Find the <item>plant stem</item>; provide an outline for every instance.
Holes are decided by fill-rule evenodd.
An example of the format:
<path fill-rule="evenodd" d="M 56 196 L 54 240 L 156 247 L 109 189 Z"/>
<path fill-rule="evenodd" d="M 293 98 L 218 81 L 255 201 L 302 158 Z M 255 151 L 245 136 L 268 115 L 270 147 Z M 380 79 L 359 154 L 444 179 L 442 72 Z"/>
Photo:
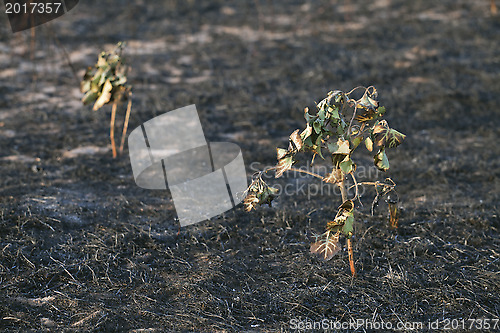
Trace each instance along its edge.
<path fill-rule="evenodd" d="M 341 178 L 341 181 L 337 184 L 340 188 L 341 194 L 342 196 L 342 200 L 344 203 L 347 199 L 347 193 L 345 185 L 345 175 L 342 171 L 341 169 L 337 169 L 337 179 Z M 352 239 L 348 237 L 347 241 L 348 251 L 349 262 L 352 276 L 354 277 L 356 274 L 355 267 L 354 265 Z"/>
<path fill-rule="evenodd" d="M 338 184 L 338 185 L 340 188 L 341 193 L 342 197 L 342 201 L 345 202 L 347 199 L 347 194 L 345 186 L 345 176 L 341 169 L 337 169 L 337 179 L 341 179 Z"/>
<path fill-rule="evenodd" d="M 117 154 L 116 149 L 114 137 L 114 133 L 115 121 L 116 116 L 117 102 L 115 101 L 112 106 L 111 118 L 110 127 L 110 137 L 111 141 L 113 158 L 116 158 Z"/>
<path fill-rule="evenodd" d="M 127 131 L 128 125 L 131 109 L 132 104 L 131 93 L 129 96 L 129 100 L 126 113 L 122 134 L 120 146 L 119 150 L 120 154 L 122 154 L 125 140 L 125 138 Z"/>
<path fill-rule="evenodd" d="M 313 172 L 307 171 L 308 170 L 303 170 L 291 167 L 289 170 L 292 171 L 308 174 L 308 175 L 313 176 L 319 179 L 323 180 L 324 177 L 321 176 Z"/>
<path fill-rule="evenodd" d="M 355 277 L 356 275 L 353 256 L 353 247 L 351 238 L 349 238 L 348 240 L 347 238 L 348 253 L 350 266 L 352 277 Z"/>

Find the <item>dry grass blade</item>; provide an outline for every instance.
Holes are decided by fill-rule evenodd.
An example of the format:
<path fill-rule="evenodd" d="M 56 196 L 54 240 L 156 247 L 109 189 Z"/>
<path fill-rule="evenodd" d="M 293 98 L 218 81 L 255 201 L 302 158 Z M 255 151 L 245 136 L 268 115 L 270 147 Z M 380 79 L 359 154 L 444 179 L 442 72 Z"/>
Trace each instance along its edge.
<path fill-rule="evenodd" d="M 95 318 L 100 315 L 104 313 L 103 312 L 102 310 L 98 310 L 94 312 L 80 320 L 72 324 L 73 327 L 76 327 L 84 325 L 87 322 L 94 319 Z"/>
<path fill-rule="evenodd" d="M 14 298 L 17 302 L 31 306 L 39 307 L 49 303 L 55 300 L 55 296 L 46 296 L 48 297 L 38 298 L 32 298 L 20 297 Z"/>

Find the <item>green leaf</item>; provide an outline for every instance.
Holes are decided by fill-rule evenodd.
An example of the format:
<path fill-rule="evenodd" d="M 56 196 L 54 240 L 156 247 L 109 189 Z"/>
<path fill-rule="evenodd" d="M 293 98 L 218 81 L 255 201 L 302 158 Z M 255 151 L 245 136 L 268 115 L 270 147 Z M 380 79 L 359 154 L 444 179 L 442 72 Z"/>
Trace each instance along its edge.
<path fill-rule="evenodd" d="M 340 136 L 344 134 L 345 132 L 346 125 L 344 121 L 340 121 L 339 123 L 338 121 L 337 128 L 337 134 Z"/>
<path fill-rule="evenodd" d="M 384 106 L 380 106 L 377 110 L 376 115 L 378 117 L 380 117 L 384 115 L 386 111 L 386 108 Z"/>
<path fill-rule="evenodd" d="M 347 222 L 349 218 L 353 216 L 354 202 L 351 200 L 346 200 L 339 208 L 336 216 L 334 220 L 327 223 L 327 229 L 333 232 L 341 232 L 343 228 Z M 347 226 L 347 230 L 349 231 L 350 226 Z M 352 225 L 353 221 L 349 221 Z"/>
<path fill-rule="evenodd" d="M 355 165 L 351 159 L 349 158 L 347 158 L 339 164 L 339 166 L 343 173 L 346 175 L 354 171 L 355 171 Z"/>
<path fill-rule="evenodd" d="M 352 150 L 356 149 L 363 140 L 363 137 L 362 136 L 358 136 L 354 138 L 353 143 L 353 148 Z"/>
<path fill-rule="evenodd" d="M 352 212 L 351 212 L 346 219 L 344 224 L 342 228 L 342 232 L 347 238 L 351 238 L 353 234 L 354 229 L 353 226 L 354 222 L 354 218 Z"/>
<path fill-rule="evenodd" d="M 303 142 L 304 142 L 304 146 L 308 148 L 308 149 L 312 149 L 311 148 L 313 145 L 312 137 L 310 136 L 306 138 Z"/>
<path fill-rule="evenodd" d="M 318 117 L 322 122 L 324 121 L 326 117 L 326 113 L 324 109 L 325 108 L 321 108 L 318 112 Z"/>
<path fill-rule="evenodd" d="M 327 147 L 330 153 L 332 153 L 332 162 L 334 166 L 338 166 L 338 164 L 344 160 L 346 156 L 350 154 L 351 152 L 349 145 L 349 141 L 339 138 L 336 143 L 327 143 Z"/>
<path fill-rule="evenodd" d="M 385 172 L 386 171 L 389 169 L 389 162 L 387 156 L 383 147 L 381 147 L 379 151 L 374 157 L 374 165 L 380 170 Z"/>
<path fill-rule="evenodd" d="M 321 131 L 321 127 L 322 127 L 318 120 L 317 120 L 315 122 L 314 120 L 313 126 L 314 130 L 318 135 Z"/>
<path fill-rule="evenodd" d="M 322 135 L 320 134 L 317 139 L 316 142 L 316 150 L 315 150 L 318 155 L 323 159 L 324 159 L 323 155 L 322 154 Z"/>
<path fill-rule="evenodd" d="M 96 93 L 92 91 L 88 91 L 84 96 L 82 99 L 82 103 L 85 105 L 89 104 L 93 102 L 97 99 L 99 95 Z"/>
<path fill-rule="evenodd" d="M 268 204 L 270 207 L 272 202 L 278 195 L 279 191 L 279 189 L 267 186 L 266 186 L 261 193 L 260 193 L 256 196 L 259 198 L 259 202 L 258 202 L 260 205 L 264 204 Z"/>
<path fill-rule="evenodd" d="M 260 177 L 254 179 L 249 187 L 248 187 L 246 196 L 243 203 L 245 208 L 245 211 L 249 212 L 258 205 L 267 204 L 271 207 L 272 200 L 274 200 L 278 195 L 279 190 L 275 188 L 268 186 Z"/>
<path fill-rule="evenodd" d="M 100 68 L 98 68 L 96 72 L 95 71 L 93 78 L 92 76 L 91 86 L 99 88 L 101 85 L 99 83 L 101 79 L 102 73 L 103 75 L 103 70 Z"/>
<path fill-rule="evenodd" d="M 309 124 L 314 121 L 317 117 L 317 116 L 310 115 L 309 112 L 309 108 L 306 107 L 304 110 L 304 117 L 307 123 L 308 124 Z"/>
<path fill-rule="evenodd" d="M 327 143 L 327 147 L 330 153 L 335 154 L 348 155 L 350 154 L 349 141 L 339 138 L 336 143 L 330 142 Z"/>
<path fill-rule="evenodd" d="M 337 143 L 335 142 L 327 142 L 326 146 L 327 146 L 328 151 L 333 154 L 334 153 L 337 151 L 339 147 Z"/>
<path fill-rule="evenodd" d="M 329 117 L 328 118 L 340 119 L 339 112 L 337 107 L 333 108 L 332 107 L 328 107 L 328 113 Z"/>
<path fill-rule="evenodd" d="M 336 137 L 336 133 L 334 133 L 334 132 L 330 130 L 324 129 L 323 131 L 323 135 L 326 137 Z"/>

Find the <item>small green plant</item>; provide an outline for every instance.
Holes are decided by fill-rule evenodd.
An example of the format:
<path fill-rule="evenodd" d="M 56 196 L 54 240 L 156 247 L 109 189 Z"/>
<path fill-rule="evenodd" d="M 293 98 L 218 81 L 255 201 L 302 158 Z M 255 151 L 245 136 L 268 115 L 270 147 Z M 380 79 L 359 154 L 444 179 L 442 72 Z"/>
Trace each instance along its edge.
<path fill-rule="evenodd" d="M 278 162 L 276 166 L 257 173 L 247 190 L 244 202 L 245 210 L 250 211 L 258 205 L 269 204 L 277 197 L 279 190 L 270 186 L 261 178 L 266 171 L 274 170 L 276 179 L 288 171 L 303 172 L 318 178 L 327 183 L 335 184 L 340 188 L 342 202 L 334 219 L 326 223 L 326 230 L 323 234 L 315 236 L 316 240 L 311 245 L 310 251 L 325 260 L 331 259 L 340 249 L 340 236 L 346 236 L 351 272 L 354 277 L 355 271 L 352 243 L 352 238 L 354 231 L 354 216 L 355 200 L 360 201 L 358 187 L 362 185 L 374 186 L 376 195 L 372 203 L 372 212 L 382 197 L 388 202 L 390 217 L 390 226 L 396 228 L 398 223 L 397 194 L 395 190 L 396 184 L 388 177 L 384 181 L 366 182 L 357 182 L 355 175 L 356 165 L 352 159 L 353 152 L 363 143 L 367 150 L 373 154 L 374 165 L 382 172 L 389 170 L 389 162 L 385 149 L 397 147 L 404 139 L 405 135 L 389 127 L 387 121 L 382 118 L 385 113 L 385 107 L 379 105 L 377 92 L 374 86 L 356 88 L 347 93 L 340 91 L 331 91 L 326 98 L 317 104 L 313 113 L 307 107 L 304 112 L 307 127 L 301 132 L 297 129 L 290 135 L 288 149 L 277 148 L 277 156 Z M 317 155 L 324 159 L 327 155 L 331 160 L 331 172 L 323 176 L 294 166 L 296 162 L 296 155 L 303 152 L 312 152 L 311 166 Z M 364 89 L 363 95 L 357 100 L 351 97 L 358 89 Z M 347 189 L 347 176 L 352 177 L 353 185 Z M 353 198 L 348 198 L 348 189 L 354 188 Z"/>
<path fill-rule="evenodd" d="M 110 136 L 113 158 L 116 158 L 117 154 L 114 136 L 114 131 L 117 105 L 123 101 L 128 100 L 128 104 L 123 127 L 121 141 L 119 151 L 122 153 L 130 115 L 132 103 L 132 87 L 127 82 L 127 77 L 128 67 L 124 65 L 122 53 L 125 43 L 119 42 L 113 52 L 103 52 L 99 55 L 97 63 L 92 67 L 88 67 L 80 86 L 81 91 L 84 95 L 82 101 L 84 105 L 94 103 L 93 110 L 96 111 L 105 105 L 112 104 L 110 127 Z"/>

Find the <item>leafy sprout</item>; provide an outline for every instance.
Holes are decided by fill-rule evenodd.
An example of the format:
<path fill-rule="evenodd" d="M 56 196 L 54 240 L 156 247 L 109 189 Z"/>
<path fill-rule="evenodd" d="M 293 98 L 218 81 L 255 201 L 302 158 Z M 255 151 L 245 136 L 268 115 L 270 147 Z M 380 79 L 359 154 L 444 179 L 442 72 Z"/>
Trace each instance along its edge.
<path fill-rule="evenodd" d="M 331 259 L 340 249 L 339 239 L 343 235 L 347 240 L 349 258 L 352 275 L 355 275 L 351 238 L 354 234 L 354 217 L 355 201 L 359 199 L 358 185 L 374 186 L 376 194 L 372 204 L 372 214 L 380 199 L 384 197 L 389 206 L 391 227 L 397 227 L 398 218 L 396 185 L 389 177 L 384 181 L 358 183 L 355 176 L 356 164 L 352 158 L 353 152 L 360 146 L 364 146 L 373 156 L 373 163 L 383 173 L 389 169 L 389 160 L 386 152 L 386 148 L 395 148 L 403 142 L 405 135 L 389 127 L 388 122 L 382 118 L 387 110 L 378 102 L 378 93 L 374 86 L 367 87 L 358 87 L 347 93 L 337 90 L 329 92 L 325 98 L 316 104 L 316 110 L 304 109 L 304 117 L 307 125 L 301 132 L 298 128 L 290 135 L 288 149 L 277 148 L 277 165 L 257 174 L 247 191 L 247 196 L 244 202 L 247 211 L 265 203 L 270 205 L 277 196 L 277 190 L 267 185 L 262 178 L 263 173 L 274 170 L 276 179 L 290 170 L 308 173 L 328 183 L 336 184 L 341 189 L 342 203 L 338 208 L 335 218 L 327 223 L 325 233 L 315 237 L 315 241 L 311 246 L 310 251 L 325 260 Z M 300 169 L 294 168 L 296 154 L 307 152 L 312 153 L 311 166 L 316 157 L 331 159 L 331 172 L 324 176 Z M 353 198 L 347 198 L 347 190 L 345 182 L 347 176 L 351 177 L 354 183 L 355 193 Z M 363 89 L 363 95 L 358 99 L 352 98 L 353 92 Z"/>
<path fill-rule="evenodd" d="M 272 200 L 277 197 L 279 189 L 274 188 L 269 186 L 262 179 L 262 172 L 259 172 L 255 177 L 248 189 L 246 191 L 246 197 L 244 201 L 245 210 L 250 211 L 258 205 L 267 204 L 271 207 Z"/>
<path fill-rule="evenodd" d="M 127 73 L 128 75 L 128 67 L 123 65 L 122 53 L 125 43 L 119 42 L 113 52 L 100 52 L 97 63 L 92 67 L 88 67 L 80 84 L 80 89 L 83 94 L 82 102 L 85 106 L 94 102 L 93 110 L 96 111 L 108 104 L 112 104 L 112 109 L 110 129 L 110 136 L 112 145 L 113 157 L 116 157 L 116 150 L 114 138 L 114 125 L 117 105 L 121 102 L 128 99 L 128 104 L 122 133 L 122 137 L 120 147 L 122 153 L 131 109 L 131 94 L 132 86 L 128 84 Z"/>

